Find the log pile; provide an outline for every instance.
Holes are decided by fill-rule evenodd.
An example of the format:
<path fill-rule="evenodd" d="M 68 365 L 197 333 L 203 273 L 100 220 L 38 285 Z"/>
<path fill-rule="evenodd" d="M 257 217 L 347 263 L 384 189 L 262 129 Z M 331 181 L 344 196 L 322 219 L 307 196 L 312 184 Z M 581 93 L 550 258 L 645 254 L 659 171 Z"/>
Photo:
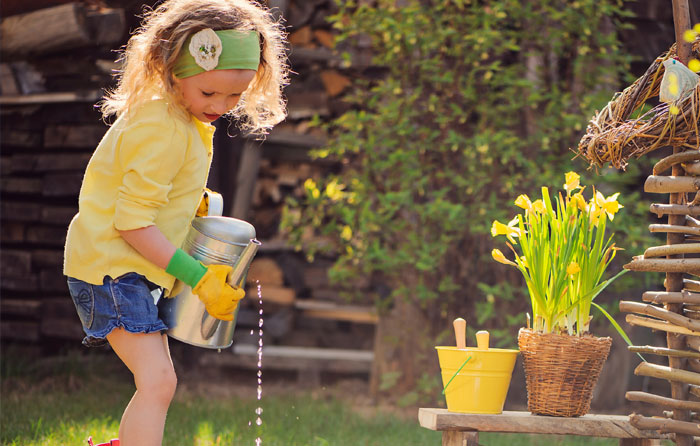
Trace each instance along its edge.
<path fill-rule="evenodd" d="M 80 340 L 83 335 L 61 271 L 66 228 L 77 209 L 77 198 L 86 164 L 107 128 L 93 105 L 100 99 L 102 89 L 113 85 L 112 71 L 117 68 L 115 50 L 125 44 L 129 29 L 135 29 L 144 2 L 109 0 L 109 8 L 96 1 L 53 0 L 49 2 L 3 3 L 4 13 L 0 26 L 3 60 L 0 68 L 1 144 L 1 228 L 0 303 L 2 340 L 42 343 L 48 339 Z M 239 315 L 239 326 L 258 327 L 256 290 L 259 283 L 265 300 L 266 344 L 285 343 L 316 347 L 332 342 L 334 347 L 372 349 L 374 319 L 366 308 L 347 307 L 328 282 L 326 271 L 332 260 L 322 258 L 311 265 L 282 241 L 278 228 L 286 197 L 304 195 L 303 184 L 308 177 L 320 177 L 325 170 L 336 166 L 310 159 L 309 150 L 324 144 L 324 133 L 309 124 L 316 115 L 327 120 L 343 109 L 339 96 L 350 86 L 342 60 L 335 52 L 332 32 L 325 18 L 335 10 L 332 0 L 296 1 L 278 0 L 269 2 L 274 11 L 283 16 L 290 32 L 290 61 L 295 74 L 286 92 L 290 117 L 273 130 L 264 143 L 254 142 L 256 168 L 243 189 L 237 172 L 248 172 L 250 167 L 243 155 L 245 138 L 226 136 L 227 123 L 217 123 L 224 128 L 218 132 L 209 186 L 224 195 L 226 216 L 235 208 L 255 226 L 263 246 L 250 270 L 246 300 Z M 350 49 L 355 70 L 367 63 L 366 48 Z M 346 331 L 337 336 L 339 323 Z"/>

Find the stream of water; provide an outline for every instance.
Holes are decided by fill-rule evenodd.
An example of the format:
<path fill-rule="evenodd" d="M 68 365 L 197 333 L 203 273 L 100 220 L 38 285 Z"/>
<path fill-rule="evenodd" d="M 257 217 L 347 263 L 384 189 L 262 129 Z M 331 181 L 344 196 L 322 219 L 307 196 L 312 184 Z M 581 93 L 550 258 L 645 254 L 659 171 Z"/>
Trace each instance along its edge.
<path fill-rule="evenodd" d="M 259 302 L 258 304 L 259 310 L 258 335 L 257 366 L 257 394 L 258 406 L 255 411 L 257 417 L 256 420 L 256 426 L 262 426 L 262 419 L 261 417 L 263 410 L 261 406 L 262 390 L 262 373 L 263 339 L 263 312 L 261 286 L 258 280 L 257 285 L 257 290 Z M 255 446 L 259 446 L 263 443 L 261 437 L 257 437 L 255 441 Z"/>

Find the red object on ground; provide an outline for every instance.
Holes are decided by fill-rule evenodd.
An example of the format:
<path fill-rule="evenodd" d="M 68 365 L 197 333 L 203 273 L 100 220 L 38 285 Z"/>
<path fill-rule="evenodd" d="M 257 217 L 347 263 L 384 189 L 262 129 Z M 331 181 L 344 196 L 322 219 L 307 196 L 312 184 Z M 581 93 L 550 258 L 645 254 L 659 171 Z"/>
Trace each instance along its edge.
<path fill-rule="evenodd" d="M 92 437 L 88 437 L 88 446 L 120 446 L 120 442 L 119 439 L 113 439 L 111 440 L 107 443 L 103 443 L 95 445 L 92 440 Z"/>

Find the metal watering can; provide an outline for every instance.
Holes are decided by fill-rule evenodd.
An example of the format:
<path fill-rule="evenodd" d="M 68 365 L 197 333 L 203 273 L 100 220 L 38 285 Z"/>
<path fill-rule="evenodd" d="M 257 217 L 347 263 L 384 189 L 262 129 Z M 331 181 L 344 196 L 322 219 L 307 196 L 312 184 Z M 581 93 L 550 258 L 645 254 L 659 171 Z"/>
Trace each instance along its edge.
<path fill-rule="evenodd" d="M 248 269 L 261 243 L 255 239 L 256 233 L 252 225 L 242 220 L 219 216 L 206 216 L 193 219 L 182 249 L 204 264 L 224 264 L 232 266 L 233 270 L 226 280 L 232 286 L 243 287 Z M 166 299 L 161 303 L 159 311 L 162 318 L 171 328 L 167 331 L 170 337 L 185 343 L 204 348 L 219 349 L 231 346 L 238 312 L 238 307 L 231 322 L 217 319 L 208 314 L 203 304 L 187 284 L 175 282 L 183 288 L 176 296 Z"/>

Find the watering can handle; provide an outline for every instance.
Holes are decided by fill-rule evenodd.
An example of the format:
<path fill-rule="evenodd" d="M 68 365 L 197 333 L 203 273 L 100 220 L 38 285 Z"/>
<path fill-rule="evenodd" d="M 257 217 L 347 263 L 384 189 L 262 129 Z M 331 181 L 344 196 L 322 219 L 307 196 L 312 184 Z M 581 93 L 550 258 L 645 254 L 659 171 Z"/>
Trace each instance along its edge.
<path fill-rule="evenodd" d="M 466 321 L 462 318 L 456 318 L 453 323 L 455 334 L 456 341 L 456 345 L 458 349 L 462 349 L 466 348 Z"/>
<path fill-rule="evenodd" d="M 212 191 L 206 192 L 208 199 L 208 216 L 223 216 L 223 206 L 224 204 L 222 195 L 216 192 Z"/>
<path fill-rule="evenodd" d="M 243 251 L 237 261 L 227 279 L 228 284 L 233 287 L 241 287 L 245 284 L 242 283 L 244 276 L 258 249 L 262 243 L 256 239 L 251 239 L 250 242 Z"/>

